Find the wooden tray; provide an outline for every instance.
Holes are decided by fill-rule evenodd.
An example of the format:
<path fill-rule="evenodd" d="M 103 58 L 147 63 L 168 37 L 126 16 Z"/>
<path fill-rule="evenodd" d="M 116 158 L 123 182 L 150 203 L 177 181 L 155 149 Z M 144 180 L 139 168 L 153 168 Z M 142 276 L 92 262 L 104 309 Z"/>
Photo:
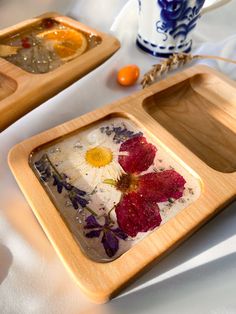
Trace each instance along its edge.
<path fill-rule="evenodd" d="M 111 36 L 100 32 L 69 18 L 55 13 L 48 13 L 38 17 L 25 21 L 14 26 L 0 31 L 0 40 L 14 34 L 26 29 L 31 26 L 37 24 L 41 20 L 45 18 L 52 18 L 57 21 L 72 28 L 80 30 L 86 33 L 100 37 L 101 44 L 87 51 L 80 56 L 60 66 L 56 69 L 50 72 L 42 74 L 33 74 L 25 71 L 4 59 L 0 57 L 0 131 L 3 130 L 15 121 L 24 115 L 80 78 L 98 66 L 111 56 L 120 46 L 118 40 Z"/>
<path fill-rule="evenodd" d="M 166 255 L 235 198 L 236 187 L 236 161 L 235 157 L 236 149 L 236 110 L 235 105 L 236 93 L 235 84 L 222 75 L 205 66 L 197 66 L 182 72 L 133 95 L 66 123 L 31 138 L 15 146 L 9 153 L 9 165 L 18 183 L 49 239 L 63 262 L 81 288 L 93 301 L 102 303 L 113 297 L 129 282 L 155 261 L 159 261 L 162 257 Z M 108 263 L 99 263 L 90 259 L 83 253 L 48 195 L 45 191 L 29 164 L 29 157 L 34 150 L 40 146 L 60 138 L 99 120 L 111 114 L 128 117 L 132 121 L 137 124 L 160 143 L 168 153 L 190 173 L 194 173 L 199 179 L 201 183 L 201 196 L 189 206 L 180 211 L 177 215 L 147 236 L 118 258 Z"/>

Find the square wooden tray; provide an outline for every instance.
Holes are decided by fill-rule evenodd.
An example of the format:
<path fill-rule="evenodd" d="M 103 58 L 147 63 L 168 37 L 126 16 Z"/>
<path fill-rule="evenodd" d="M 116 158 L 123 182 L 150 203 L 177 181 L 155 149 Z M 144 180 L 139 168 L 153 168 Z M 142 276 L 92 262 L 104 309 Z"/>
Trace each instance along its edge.
<path fill-rule="evenodd" d="M 236 122 L 236 93 L 235 84 L 222 75 L 205 66 L 197 66 L 189 69 L 149 87 L 128 97 L 49 130 L 31 138 L 15 146 L 9 153 L 9 165 L 18 183 L 44 230 L 61 259 L 81 288 L 93 301 L 101 303 L 106 301 L 113 297 L 129 282 L 155 261 L 159 260 L 175 248 L 227 204 L 235 199 L 236 185 Z M 114 261 L 103 263 L 94 262 L 84 255 L 60 215 L 29 165 L 29 155 L 38 147 L 66 135 L 101 119 L 111 114 L 127 117 L 139 125 L 152 136 L 156 138 L 172 157 L 188 171 L 196 173 L 202 184 L 201 196 L 193 203 L 138 243 Z"/>
<path fill-rule="evenodd" d="M 58 22 L 68 26 L 99 37 L 102 40 L 100 44 L 84 53 L 76 58 L 60 66 L 56 69 L 50 72 L 41 74 L 35 74 L 27 72 L 15 65 L 0 57 L 0 131 L 4 130 L 8 126 L 24 115 L 80 78 L 101 64 L 119 49 L 120 45 L 117 39 L 110 35 L 102 33 L 65 16 L 55 13 L 47 13 L 35 18 L 30 19 L 8 28 L 0 31 L 0 40 L 14 34 L 26 29 L 31 26 L 37 24 L 41 20 L 47 18 L 52 18 Z"/>

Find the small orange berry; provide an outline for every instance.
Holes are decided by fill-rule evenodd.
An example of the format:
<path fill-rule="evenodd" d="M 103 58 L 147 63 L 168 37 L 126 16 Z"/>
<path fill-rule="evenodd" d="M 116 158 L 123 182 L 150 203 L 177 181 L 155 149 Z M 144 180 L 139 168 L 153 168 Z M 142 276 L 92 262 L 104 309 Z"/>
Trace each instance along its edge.
<path fill-rule="evenodd" d="M 117 76 L 117 80 L 120 85 L 125 86 L 130 86 L 135 84 L 139 77 L 140 71 L 138 66 L 136 65 L 127 65 L 119 70 Z"/>

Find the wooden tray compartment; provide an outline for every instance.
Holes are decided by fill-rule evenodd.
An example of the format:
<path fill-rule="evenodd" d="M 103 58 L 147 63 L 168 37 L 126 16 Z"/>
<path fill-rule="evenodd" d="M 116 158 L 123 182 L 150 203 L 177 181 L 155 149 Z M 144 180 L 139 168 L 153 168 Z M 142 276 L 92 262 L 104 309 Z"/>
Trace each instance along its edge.
<path fill-rule="evenodd" d="M 113 297 L 129 282 L 153 263 L 158 261 L 176 247 L 229 203 L 235 199 L 236 191 L 236 172 L 226 173 L 217 171 L 210 167 L 174 136 L 172 129 L 170 134 L 157 120 L 157 116 L 151 117 L 147 110 L 156 105 L 156 99 L 160 96 L 162 107 L 168 97 L 166 90 L 172 91 L 177 89 L 177 94 L 181 94 L 179 89 L 182 83 L 189 88 L 189 81 L 194 87 L 194 92 L 188 92 L 187 96 L 193 95 L 193 103 L 196 103 L 195 91 L 200 90 L 202 94 L 205 88 L 209 90 L 208 84 L 203 85 L 203 77 L 210 77 L 211 81 L 219 87 L 219 95 L 228 101 L 221 107 L 220 102 L 215 101 L 216 95 L 212 92 L 204 93 L 205 104 L 212 103 L 223 110 L 223 116 L 230 113 L 230 120 L 234 113 L 236 92 L 234 83 L 215 71 L 203 66 L 191 68 L 165 80 L 153 85 L 146 89 L 121 100 L 35 136 L 15 146 L 9 154 L 9 165 L 17 181 L 36 216 L 56 251 L 83 291 L 94 301 L 99 303 L 104 302 Z M 97 122 L 112 114 L 128 117 L 143 130 L 156 143 L 161 147 L 181 166 L 200 181 L 202 188 L 200 197 L 187 207 L 183 209 L 159 228 L 140 241 L 118 258 L 108 263 L 98 263 L 90 259 L 84 254 L 49 196 L 39 181 L 29 164 L 29 159 L 32 152 L 43 145 L 50 145 L 52 142 Z M 171 92 L 169 96 L 170 103 L 174 103 L 175 93 Z M 221 123 L 224 127 L 227 122 L 222 120 Z"/>
<path fill-rule="evenodd" d="M 146 111 L 159 123 L 178 139 L 196 155 L 212 168 L 218 171 L 228 173 L 236 171 L 236 139 L 235 100 L 228 97 L 233 91 L 232 87 L 230 88 L 227 83 L 216 77 L 212 74 L 198 74 L 194 76 L 146 99 L 143 104 Z"/>
<path fill-rule="evenodd" d="M 119 114 L 113 114 L 72 134 L 40 147 L 31 153 L 30 166 L 35 172 L 45 190 L 55 205 L 81 249 L 87 257 L 97 262 L 110 262 L 126 252 L 150 233 L 165 223 L 183 209 L 187 207 L 198 199 L 201 193 L 201 182 L 198 177 L 183 167 L 157 142 L 148 136 L 143 129 L 134 122 L 131 116 L 129 118 Z M 122 195 L 129 194 L 129 190 L 137 179 L 143 178 L 142 173 L 128 172 L 121 168 L 119 159 L 123 154 L 120 150 L 123 144 L 134 140 L 139 137 L 146 139 L 149 144 L 148 150 L 157 149 L 153 162 L 145 168 L 152 175 L 168 173 L 173 173 L 173 169 L 184 178 L 184 193 L 177 199 L 171 198 L 172 194 L 168 196 L 165 201 L 157 202 L 160 213 L 154 217 L 153 228 L 148 231 L 136 234 L 131 234 L 124 229 L 119 232 L 126 232 L 125 239 L 120 238 L 113 233 L 117 242 L 117 247 L 107 253 L 101 240 L 101 233 L 98 237 L 88 238 L 90 231 L 94 232 L 97 228 L 86 230 L 86 218 L 95 213 L 94 217 L 100 224 L 104 224 L 104 217 L 110 218 L 111 225 L 110 230 L 114 230 L 118 225 L 114 207 L 122 204 Z M 82 196 L 78 195 L 78 200 L 71 195 L 71 187 L 75 187 L 86 194 Z M 100 154 L 99 162 L 104 154 L 105 164 L 96 167 L 97 159 L 95 154 Z M 144 218 L 140 221 L 132 211 L 132 218 L 142 223 Z M 65 182 L 64 175 L 66 175 L 66 182 L 70 184 L 69 189 L 64 186 Z M 136 167 L 143 162 L 137 162 L 134 157 L 132 163 L 136 163 Z M 126 181 L 131 179 L 134 183 L 130 183 Z M 86 207 L 82 202 L 88 202 Z M 113 182 L 106 183 L 106 179 Z M 156 211 L 156 206 L 151 207 Z M 57 176 L 57 182 L 53 179 Z M 148 197 L 145 202 L 150 201 Z M 138 195 L 142 194 L 137 190 Z M 135 145 L 139 145 L 139 140 Z"/>
<path fill-rule="evenodd" d="M 27 72 L 14 64 L 0 57 L 0 80 L 5 80 L 5 84 L 0 90 L 0 131 L 3 130 L 19 118 L 62 90 L 101 64 L 119 49 L 120 45 L 117 39 L 110 35 L 102 33 L 67 17 L 54 13 L 47 13 L 38 17 L 25 21 L 7 29 L 0 31 L 0 43 L 5 45 L 5 39 L 15 34 L 23 32 L 35 25 L 37 25 L 44 19 L 50 18 L 61 24 L 82 32 L 85 34 L 92 34 L 101 40 L 98 45 L 86 51 L 81 55 L 61 65 L 57 68 L 47 73 L 38 74 Z M 9 78 L 6 82 L 6 77 Z M 11 84 L 8 83 L 10 79 Z"/>
<path fill-rule="evenodd" d="M 17 82 L 13 79 L 0 72 L 0 101 L 4 99 L 15 92 L 17 88 Z"/>

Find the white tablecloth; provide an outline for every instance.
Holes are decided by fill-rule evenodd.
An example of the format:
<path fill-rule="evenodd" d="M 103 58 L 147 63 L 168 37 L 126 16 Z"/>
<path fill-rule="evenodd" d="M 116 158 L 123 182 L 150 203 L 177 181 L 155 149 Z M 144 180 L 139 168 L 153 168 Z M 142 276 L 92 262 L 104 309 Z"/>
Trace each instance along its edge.
<path fill-rule="evenodd" d="M 18 12 L 21 6 L 21 18 L 27 18 L 43 12 L 45 2 L 50 10 L 58 9 L 98 29 L 108 32 L 112 30 L 121 41 L 122 47 L 116 54 L 101 66 L 76 83 L 25 116 L 0 134 L 0 314 L 7 314 L 42 314 L 70 314 L 95 313 L 99 314 L 162 313 L 208 313 L 236 313 L 236 300 L 235 296 L 236 286 L 236 237 L 235 233 L 236 217 L 236 207 L 235 203 L 228 207 L 181 246 L 132 285 L 119 297 L 105 305 L 94 305 L 84 297 L 61 263 L 36 220 L 15 181 L 7 165 L 7 155 L 10 148 L 15 144 L 33 135 L 125 96 L 140 88 L 139 86 L 125 89 L 117 86 L 113 73 L 121 66 L 131 62 L 139 65 L 143 74 L 157 60 L 138 51 L 134 45 L 136 28 L 135 0 L 128 1 L 122 0 L 79 0 L 77 1 L 6 1 L 0 1 L 0 28 L 19 20 Z M 228 5 L 202 17 L 194 36 L 194 52 L 218 55 L 236 59 L 236 4 L 234 0 Z M 236 80 L 236 66 L 208 60 L 208 64 L 228 75 L 232 79 Z M 31 2 L 31 7 L 26 3 Z"/>

